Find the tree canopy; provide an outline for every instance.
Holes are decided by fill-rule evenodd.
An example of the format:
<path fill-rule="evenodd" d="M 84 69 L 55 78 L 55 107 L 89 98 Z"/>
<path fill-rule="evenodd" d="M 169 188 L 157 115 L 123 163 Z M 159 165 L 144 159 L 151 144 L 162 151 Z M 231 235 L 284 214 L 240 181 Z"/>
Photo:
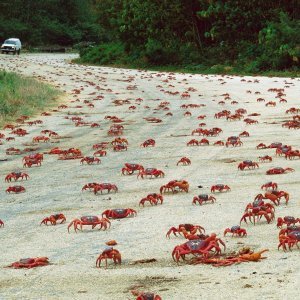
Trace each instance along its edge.
<path fill-rule="evenodd" d="M 99 47 L 88 51 L 82 50 L 82 59 L 95 63 L 112 63 L 116 61 L 122 63 L 134 63 L 138 65 L 156 65 L 177 64 L 181 65 L 194 64 L 215 64 L 242 65 L 253 72 L 268 69 L 282 69 L 299 66 L 300 47 L 300 23 L 299 19 L 300 7 L 298 0 L 281 0 L 275 1 L 255 0 L 251 1 L 239 0 L 95 0 L 92 5 L 97 17 L 97 23 L 101 29 Z"/>
<path fill-rule="evenodd" d="M 97 39 L 98 35 L 98 26 L 95 21 L 95 16 L 92 9 L 92 1 L 88 0 L 45 0 L 41 1 L 31 0 L 0 0 L 0 39 L 3 40 L 10 37 L 18 37 L 27 45 L 31 46 L 36 45 L 60 45 L 67 46 L 84 40 L 88 41 Z"/>
<path fill-rule="evenodd" d="M 28 0 L 1 0 L 0 5 L 0 38 L 18 37 L 28 45 L 43 45 L 47 44 L 72 45 L 82 42 L 96 42 L 97 47 L 82 47 L 80 52 L 82 61 L 103 64 L 119 63 L 144 67 L 149 66 L 172 65 L 231 65 L 240 66 L 252 72 L 270 69 L 278 69 L 295 68 L 299 67 L 300 47 L 300 9 L 299 0 L 280 0 L 276 1 L 256 0 L 97 0 L 46 0 L 42 1 Z"/>

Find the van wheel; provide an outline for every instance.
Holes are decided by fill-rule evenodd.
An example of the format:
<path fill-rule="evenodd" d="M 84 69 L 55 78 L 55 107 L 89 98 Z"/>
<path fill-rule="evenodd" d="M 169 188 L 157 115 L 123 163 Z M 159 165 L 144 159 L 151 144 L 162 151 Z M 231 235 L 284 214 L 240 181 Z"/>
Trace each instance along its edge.
<path fill-rule="evenodd" d="M 20 48 L 17 52 L 18 55 L 20 55 Z"/>
<path fill-rule="evenodd" d="M 16 49 L 13 53 L 13 55 L 16 55 L 17 51 Z"/>

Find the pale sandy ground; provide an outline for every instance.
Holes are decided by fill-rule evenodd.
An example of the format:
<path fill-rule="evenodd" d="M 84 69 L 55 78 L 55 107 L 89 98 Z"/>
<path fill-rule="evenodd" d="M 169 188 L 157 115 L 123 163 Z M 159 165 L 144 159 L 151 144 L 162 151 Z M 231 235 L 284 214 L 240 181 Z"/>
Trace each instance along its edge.
<path fill-rule="evenodd" d="M 225 228 L 238 224 L 247 203 L 251 202 L 260 191 L 260 185 L 271 180 L 278 182 L 280 189 L 289 192 L 291 196 L 289 205 L 282 204 L 276 210 L 276 217 L 288 215 L 300 217 L 299 204 L 299 160 L 289 161 L 282 157 L 275 157 L 274 149 L 256 150 L 255 146 L 260 142 L 269 143 L 279 141 L 299 149 L 299 131 L 282 128 L 280 122 L 288 118 L 284 111 L 291 107 L 299 107 L 300 79 L 256 77 L 260 83 L 254 83 L 254 78 L 244 77 L 248 82 L 242 82 L 239 76 L 210 76 L 178 74 L 167 83 L 162 81 L 170 74 L 164 73 L 160 76 L 153 72 L 72 65 L 64 61 L 74 55 L 31 54 L 18 57 L 0 55 L 0 68 L 43 79 L 56 85 L 70 93 L 73 88 L 85 87 L 78 98 L 82 101 L 96 97 L 88 94 L 104 95 L 104 101 L 94 101 L 95 108 L 69 109 L 55 113 L 48 117 L 35 117 L 44 121 L 42 125 L 32 127 L 22 126 L 31 134 L 0 146 L 0 159 L 8 158 L 8 162 L 0 162 L 0 217 L 5 223 L 5 227 L 0 229 L 1 243 L 0 267 L 25 257 L 48 256 L 53 265 L 29 270 L 0 269 L 0 299 L 135 299 L 128 291 L 134 287 L 147 291 L 156 291 L 164 299 L 295 299 L 299 297 L 299 250 L 285 253 L 277 250 L 278 240 L 278 230 L 274 222 L 269 225 L 265 223 L 242 225 L 248 232 L 248 238 L 224 238 L 229 252 L 247 245 L 257 250 L 268 248 L 267 259 L 257 263 L 248 263 L 221 268 L 204 265 L 193 266 L 182 263 L 178 266 L 172 261 L 171 252 L 175 245 L 185 242 L 181 237 L 166 239 L 165 234 L 170 227 L 182 223 L 193 223 L 203 225 L 208 233 L 215 232 L 221 236 Z M 106 134 L 111 122 L 103 119 L 107 115 L 116 115 L 126 120 L 124 136 L 129 140 L 128 152 L 116 153 L 109 149 L 107 157 L 102 157 L 102 164 L 97 166 L 81 166 L 78 161 L 58 161 L 56 156 L 46 156 L 42 166 L 26 169 L 30 176 L 29 181 L 19 182 L 28 189 L 24 194 L 6 195 L 5 190 L 9 184 L 3 182 L 7 173 L 22 169 L 22 156 L 5 156 L 5 149 L 11 147 L 24 148 L 23 143 L 29 142 L 44 129 L 50 129 L 70 138 L 62 139 L 59 144 L 41 144 L 42 152 L 58 145 L 63 148 L 79 147 L 85 155 L 93 155 L 92 144 L 113 139 Z M 138 211 L 138 217 L 112 221 L 111 229 L 106 231 L 85 230 L 76 234 L 67 232 L 67 225 L 72 219 L 85 215 L 100 215 L 106 208 L 131 207 Z M 246 130 L 250 132 L 250 138 L 242 138 L 244 144 L 241 148 L 209 147 L 187 147 L 191 132 L 201 121 L 197 120 L 198 114 L 206 114 L 207 128 L 220 127 L 224 130 L 218 138 L 209 138 L 211 143 Z M 164 205 L 152 207 L 138 207 L 139 200 L 151 192 L 158 192 L 159 187 L 172 179 L 187 179 L 190 184 L 189 194 L 166 195 Z M 110 238 L 118 241 L 117 249 L 122 253 L 123 264 L 116 267 L 110 264 L 108 270 L 95 268 L 96 258 Z M 125 162 L 139 163 L 147 167 L 156 167 L 166 172 L 166 178 L 137 180 L 136 176 L 121 176 L 120 170 Z M 250 113 L 257 112 L 262 114 L 257 119 L 259 124 L 247 127 L 243 121 L 233 122 L 213 118 L 215 113 L 224 109 L 233 110 L 244 107 Z M 200 206 L 192 206 L 192 197 L 200 193 L 209 193 L 210 186 L 217 183 L 224 183 L 231 186 L 232 192 L 216 194 L 217 203 Z M 116 183 L 120 193 L 96 196 L 88 192 L 81 193 L 81 187 L 86 183 L 95 181 Z M 269 154 L 274 158 L 272 163 L 261 164 L 258 170 L 241 172 L 237 171 L 237 162 L 246 159 L 258 160 L 258 156 Z M 100 122 L 101 128 L 77 127 L 64 118 L 68 112 L 84 112 L 85 120 Z M 67 224 L 52 226 L 39 226 L 39 222 L 47 215 L 63 212 L 67 218 Z M 134 106 L 137 97 L 144 99 L 134 112 L 130 112 L 127 105 L 116 107 L 110 102 L 115 99 L 131 99 Z M 189 86 L 197 89 L 188 100 L 181 100 L 179 96 L 170 96 L 162 92 L 159 84 L 166 90 L 184 92 Z M 295 168 L 295 173 L 272 176 L 265 175 L 266 169 L 277 166 Z M 193 117 L 183 117 L 184 110 L 179 107 L 185 103 L 206 104 L 204 108 L 190 109 Z M 268 88 L 283 88 L 285 87 L 287 103 L 280 105 L 275 93 L 268 92 Z M 173 117 L 165 116 L 166 111 L 153 111 L 161 101 L 169 101 Z M 157 145 L 153 148 L 142 149 L 138 145 L 148 138 L 155 138 Z M 231 105 L 229 100 L 224 106 L 217 105 L 227 91 L 233 100 L 239 101 L 238 105 Z M 274 109 L 255 101 L 259 97 L 278 102 Z M 132 265 L 133 260 L 155 258 L 158 262 L 144 265 Z M 175 166 L 181 156 L 190 157 L 192 166 Z M 149 124 L 142 118 L 146 116 L 156 116 L 164 121 L 159 124 Z M 87 82 L 94 82 L 102 88 L 113 91 L 97 90 Z M 136 91 L 125 90 L 129 84 L 138 86 Z M 119 81 L 134 75 L 134 80 L 130 83 Z M 230 160 L 238 161 L 233 163 L 225 163 Z M 70 94 L 68 101 L 75 98 Z M 3 131 L 8 137 L 9 131 Z M 200 183 L 205 188 L 199 189 Z M 171 135 L 188 135 L 176 137 Z"/>

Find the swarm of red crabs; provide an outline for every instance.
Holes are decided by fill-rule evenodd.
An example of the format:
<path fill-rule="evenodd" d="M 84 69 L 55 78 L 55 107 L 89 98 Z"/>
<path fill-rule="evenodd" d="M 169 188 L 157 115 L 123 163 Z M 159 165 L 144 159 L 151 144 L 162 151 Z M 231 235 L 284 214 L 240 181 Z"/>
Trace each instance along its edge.
<path fill-rule="evenodd" d="M 83 165 L 99 165 L 101 161 L 99 157 L 103 157 L 103 166 L 108 151 L 112 150 L 113 162 L 119 162 L 117 176 L 121 178 L 120 187 L 126 189 L 133 178 L 136 184 L 140 184 L 146 190 L 149 184 L 153 184 L 174 173 L 175 166 L 188 166 L 175 168 L 181 176 L 186 171 L 194 172 L 193 166 L 198 163 L 194 153 L 207 157 L 208 149 L 233 153 L 235 160 L 227 162 L 239 162 L 237 168 L 246 176 L 251 176 L 249 170 L 259 169 L 252 173 L 264 172 L 268 175 L 285 174 L 296 171 L 289 167 L 280 167 L 264 168 L 274 161 L 285 160 L 287 164 L 300 157 L 300 151 L 280 142 L 260 143 L 256 148 L 263 154 L 257 158 L 260 164 L 238 154 L 242 146 L 247 149 L 247 143 L 258 133 L 245 131 L 239 127 L 232 136 L 222 137 L 223 130 L 217 127 L 205 128 L 210 122 L 209 118 L 199 123 L 197 128 L 181 135 L 171 135 L 172 138 L 192 135 L 191 139 L 176 141 L 176 149 L 184 146 L 184 152 L 170 157 L 171 167 L 167 161 L 162 166 L 163 170 L 153 167 L 151 160 L 159 154 L 163 147 L 152 138 L 129 143 L 123 135 L 128 131 L 129 120 L 114 116 L 106 116 L 104 123 L 109 121 L 109 126 L 105 132 L 105 141 L 97 140 L 96 131 L 102 130 L 102 120 L 90 119 L 91 115 L 80 113 L 76 115 L 71 111 L 65 119 L 71 121 L 79 132 L 82 127 L 95 135 L 95 144 L 90 146 L 87 154 L 77 148 L 65 148 L 55 147 L 49 151 L 47 143 L 63 143 L 63 136 L 49 129 L 41 130 L 42 135 L 34 136 L 30 141 L 35 143 L 35 148 L 18 149 L 13 147 L 6 149 L 7 155 L 15 155 L 24 154 L 23 168 L 32 168 L 33 173 L 44 167 L 44 155 L 58 155 L 58 160 L 68 160 Z M 192 263 L 211 264 L 215 266 L 227 266 L 236 263 L 261 260 L 267 249 L 255 252 L 247 248 L 238 253 L 225 255 L 226 245 L 215 233 L 208 234 L 202 226 L 195 223 L 184 223 L 172 227 L 167 231 L 166 237 L 187 239 L 172 250 L 172 257 L 176 263 L 192 258 Z M 267 182 L 261 186 L 262 191 L 246 207 L 242 214 L 239 225 L 228 226 L 222 233 L 227 241 L 232 241 L 231 237 L 248 239 L 246 229 L 241 227 L 241 223 L 261 224 L 264 226 L 275 221 L 275 208 L 281 210 L 280 204 L 289 205 L 290 195 L 287 191 L 278 188 L 277 182 Z M 121 208 L 106 209 L 98 215 L 82 215 L 72 220 L 66 228 L 69 233 L 73 231 L 79 234 L 97 233 L 110 234 L 110 224 L 134 223 L 135 219 L 125 219 L 136 217 L 138 213 L 134 208 L 124 208 L 123 198 L 112 200 L 120 202 Z M 156 185 L 157 194 L 149 191 L 135 204 L 142 207 L 140 216 L 148 210 L 163 210 L 170 198 L 189 197 L 186 193 L 196 190 L 193 181 L 182 179 L 177 175 L 178 179 L 169 181 L 169 177 L 164 185 Z M 280 228 L 278 249 L 285 251 L 299 248 L 300 232 L 300 218 L 285 216 L 277 218 L 277 227 Z M 207 190 L 193 197 L 192 204 L 200 206 L 192 208 L 197 211 L 216 209 L 219 203 L 211 206 L 201 205 L 216 202 L 215 192 L 221 198 L 232 200 L 225 192 L 236 191 L 234 180 L 228 180 L 228 185 L 223 183 L 210 186 L 210 192 L 215 194 L 209 196 L 209 186 L 204 186 Z M 205 107 L 206 104 L 186 103 L 187 99 L 193 100 L 195 89 L 191 87 L 178 91 L 171 91 L 175 86 L 170 83 L 177 78 L 170 73 L 167 79 L 162 80 L 160 92 L 165 92 L 170 97 L 178 97 L 178 101 L 185 102 L 180 108 L 190 110 Z M 171 101 L 160 102 L 156 107 L 143 106 L 150 113 L 141 120 L 158 129 L 166 125 L 172 118 L 171 105 Z M 248 117 L 260 117 L 259 113 L 248 113 L 244 107 L 231 111 L 227 109 L 215 114 L 216 123 L 224 120 L 244 126 L 258 124 L 259 127 L 263 123 Z M 117 244 L 113 239 L 106 243 L 109 247 L 104 249 L 96 259 L 96 267 L 122 264 L 121 252 L 113 247 Z M 33 126 L 42 122 L 24 121 L 28 118 L 20 118 L 15 125 L 7 125 L 6 129 L 17 137 L 7 137 L 0 133 L 0 143 L 11 142 L 24 136 L 32 134 L 31 129 L 27 131 L 19 126 Z M 120 191 L 115 183 L 101 182 L 85 183 L 81 191 L 89 191 L 99 196 L 94 201 L 101 201 L 101 195 Z M 48 257 L 25 258 L 13 263 L 8 267 L 19 268 L 32 268 L 49 264 Z M 65 226 L 66 216 L 60 212 L 43 218 L 39 225 L 52 225 L 48 230 L 55 230 Z M 116 106 L 125 106 L 132 116 L 143 108 L 140 104 L 144 99 L 115 99 L 111 102 Z M 75 96 L 72 101 L 73 105 L 60 105 L 59 110 L 66 109 L 94 108 L 98 106 L 85 98 L 84 102 Z M 287 115 L 293 114 L 293 120 L 283 121 L 282 128 L 299 129 L 299 109 L 291 108 L 285 111 Z M 8 184 L 16 181 L 24 183 L 30 177 L 26 172 L 16 171 L 7 174 L 4 180 Z M 158 300 L 162 298 L 155 293 L 134 291 L 133 295 L 139 300 Z M 231 101 L 233 96 L 226 93 L 216 105 L 236 105 L 238 101 Z M 7 187 L 6 192 L 14 194 L 25 192 L 25 187 L 18 185 Z M 270 101 L 263 105 L 274 107 L 282 103 L 287 103 L 285 99 L 280 98 L 279 102 Z M 132 162 L 127 163 L 130 151 L 139 151 Z M 208 173 L 207 182 L 223 182 Z M 190 111 L 185 111 L 186 120 L 190 122 L 194 116 Z M 138 86 L 132 83 L 126 87 L 127 91 L 137 90 Z M 197 170 L 201 176 L 206 170 L 206 166 L 199 165 Z M 73 89 L 73 96 L 80 94 L 85 88 Z M 115 91 L 97 86 L 97 91 L 104 90 L 111 94 Z M 241 175 L 234 165 L 232 169 L 235 177 Z M 203 120 L 208 116 L 201 114 L 194 120 Z M 151 116 L 150 111 L 154 114 L 164 112 L 158 118 Z M 108 175 L 103 172 L 94 175 L 103 178 Z M 134 77 L 120 80 L 128 82 L 134 81 Z M 101 100 L 105 97 L 99 94 L 94 100 Z M 156 179 L 154 180 L 135 180 L 134 174 L 140 179 Z M 43 116 L 50 116 L 52 112 L 43 112 Z M 210 145 L 226 147 L 197 147 Z M 151 161 L 147 168 L 144 161 Z M 249 188 L 246 181 L 242 188 Z M 4 227 L 4 222 L 0 220 L 0 227 Z M 81 172 L 85 171 L 86 167 L 80 167 Z M 155 213 L 158 223 L 160 215 Z M 47 227 L 43 226 L 39 230 L 47 230 Z M 95 83 L 85 82 L 93 87 Z M 224 79 L 220 78 L 221 84 L 225 83 Z M 265 100 L 259 97 L 258 103 Z M 60 161 L 62 169 L 65 162 Z M 112 194 L 116 199 L 119 194 Z M 45 152 L 37 153 L 45 148 Z M 278 176 L 284 178 L 290 175 Z M 116 167 L 109 165 L 112 170 Z M 83 192 L 82 197 L 88 196 Z M 99 116 L 96 112 L 94 118 Z M 163 76 L 157 73 L 157 77 Z M 250 238 L 253 232 L 249 232 Z M 252 93 L 249 89 L 247 93 Z"/>

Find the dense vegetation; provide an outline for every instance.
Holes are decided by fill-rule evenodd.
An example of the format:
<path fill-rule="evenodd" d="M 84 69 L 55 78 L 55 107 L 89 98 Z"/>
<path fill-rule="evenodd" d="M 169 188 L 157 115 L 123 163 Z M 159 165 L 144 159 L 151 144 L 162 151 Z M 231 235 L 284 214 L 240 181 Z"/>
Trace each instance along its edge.
<path fill-rule="evenodd" d="M 99 30 L 96 24 L 91 5 L 92 1 L 88 0 L 0 0 L 0 40 L 1 42 L 7 38 L 12 37 L 19 37 L 25 46 L 31 47 L 32 46 L 58 45 L 65 46 L 70 46 L 76 43 L 84 41 L 92 41 L 97 40 Z"/>
<path fill-rule="evenodd" d="M 0 0 L 0 40 L 10 37 L 19 37 L 27 46 L 42 45 L 56 45 L 69 46 L 80 45 L 81 62 L 101 64 L 115 64 L 139 67 L 157 67 L 162 66 L 187 67 L 196 71 L 209 67 L 216 72 L 233 69 L 237 71 L 259 72 L 269 70 L 298 70 L 300 55 L 300 9 L 299 0 L 134 0 Z"/>
<path fill-rule="evenodd" d="M 4 71 L 0 71 L 0 129 L 5 122 L 14 120 L 21 115 L 29 116 L 55 104 L 56 102 L 56 97 L 60 94 L 57 90 L 50 86 L 30 78 L 21 77 L 13 73 L 9 73 Z"/>
<path fill-rule="evenodd" d="M 280 0 L 276 1 L 256 0 L 249 1 L 241 0 L 95 0 L 93 4 L 94 11 L 97 16 L 97 23 L 100 27 L 98 46 L 81 49 L 81 61 L 99 64 L 116 64 L 143 67 L 167 65 L 178 66 L 187 66 L 191 69 L 200 70 L 208 66 L 217 72 L 229 70 L 233 67 L 237 71 L 259 72 L 269 70 L 298 70 L 300 55 L 300 24 L 299 20 L 300 8 L 298 0 Z"/>

